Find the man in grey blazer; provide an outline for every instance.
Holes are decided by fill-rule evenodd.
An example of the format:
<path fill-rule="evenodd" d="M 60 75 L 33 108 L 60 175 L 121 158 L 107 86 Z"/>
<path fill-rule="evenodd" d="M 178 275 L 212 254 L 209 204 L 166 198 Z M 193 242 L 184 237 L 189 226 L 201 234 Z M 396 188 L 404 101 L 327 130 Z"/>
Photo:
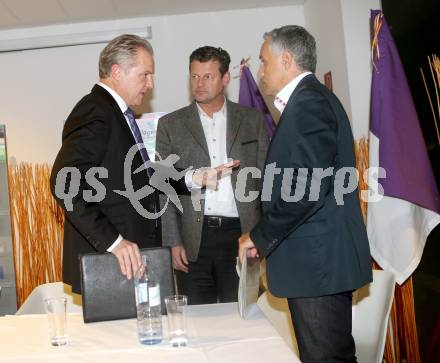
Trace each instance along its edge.
<path fill-rule="evenodd" d="M 191 166 L 195 168 L 214 167 L 232 159 L 240 161 L 240 168 L 233 170 L 232 174 L 220 179 L 217 190 L 204 190 L 188 178 L 187 183 L 193 191 L 192 196 L 180 196 L 183 211 L 170 203 L 162 217 L 162 231 L 163 245 L 172 247 L 173 265 L 177 272 L 179 292 L 188 295 L 189 304 L 200 304 L 237 301 L 238 279 L 235 268 L 237 253 L 237 241 L 240 235 L 250 231 L 260 219 L 260 206 L 258 197 L 247 203 L 243 197 L 248 195 L 248 191 L 259 191 L 259 179 L 249 173 L 240 187 L 236 190 L 238 173 L 242 170 L 241 176 L 246 176 L 246 167 L 263 167 L 268 145 L 268 138 L 262 115 L 255 110 L 233 103 L 225 98 L 224 91 L 230 80 L 229 68 L 230 58 L 227 52 L 220 48 L 207 46 L 196 49 L 190 56 L 190 76 L 191 92 L 196 102 L 165 116 L 159 120 L 156 139 L 156 149 L 160 158 L 165 159 L 171 154 L 176 154 L 180 158 L 174 166 L 181 168 L 186 168 Z"/>

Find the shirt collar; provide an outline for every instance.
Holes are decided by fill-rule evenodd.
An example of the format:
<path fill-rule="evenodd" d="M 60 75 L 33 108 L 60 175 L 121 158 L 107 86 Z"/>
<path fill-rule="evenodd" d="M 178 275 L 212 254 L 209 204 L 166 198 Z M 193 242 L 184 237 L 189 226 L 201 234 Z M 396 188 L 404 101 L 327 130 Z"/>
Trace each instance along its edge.
<path fill-rule="evenodd" d="M 303 72 L 296 77 L 292 80 L 285 86 L 281 90 L 276 96 L 274 102 L 274 106 L 278 109 L 280 113 L 282 113 L 287 104 L 290 97 L 294 91 L 297 86 L 303 78 L 310 74 L 312 74 L 312 72 Z"/>
<path fill-rule="evenodd" d="M 218 111 L 213 113 L 213 118 L 217 115 L 221 115 L 222 117 L 226 117 L 227 112 L 226 99 L 224 96 L 224 102 L 222 108 Z M 200 117 L 204 117 L 211 118 L 201 107 L 197 102 L 196 103 Z"/>
<path fill-rule="evenodd" d="M 115 100 L 122 112 L 123 114 L 128 109 L 128 105 L 126 103 L 122 98 L 117 92 L 107 85 L 101 82 L 96 83 L 103 88 L 111 94 L 111 95 Z"/>

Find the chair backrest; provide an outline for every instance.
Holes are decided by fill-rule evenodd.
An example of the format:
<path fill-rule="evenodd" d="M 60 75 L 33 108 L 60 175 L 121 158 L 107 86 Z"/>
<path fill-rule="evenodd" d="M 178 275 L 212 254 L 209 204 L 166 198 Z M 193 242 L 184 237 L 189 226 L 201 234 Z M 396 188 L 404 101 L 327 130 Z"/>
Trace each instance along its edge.
<path fill-rule="evenodd" d="M 378 270 L 373 270 L 373 282 L 355 291 L 353 295 L 352 316 L 353 321 L 352 328 L 352 332 L 356 346 L 356 355 L 359 363 L 378 363 L 382 362 L 389 316 L 394 294 L 395 280 L 394 274 L 386 271 Z M 278 298 L 271 295 L 269 291 L 265 291 L 258 299 L 257 304 L 271 323 L 293 351 L 298 355 L 298 349 L 291 320 L 290 313 L 286 299 Z"/>
<path fill-rule="evenodd" d="M 378 363 L 382 362 L 383 358 L 386 336 L 390 312 L 394 295 L 395 282 L 395 278 L 393 273 L 387 271 L 377 270 L 373 270 L 373 282 L 357 290 L 353 296 L 353 315 L 352 332 L 356 345 L 356 352 L 359 363 Z"/>
<path fill-rule="evenodd" d="M 287 299 L 275 297 L 267 290 L 258 298 L 257 303 L 258 306 L 280 335 L 285 341 L 294 353 L 299 357 L 299 353 L 292 322 L 288 306 Z"/>
<path fill-rule="evenodd" d="M 129 280 L 121 273 L 118 261 L 114 255 L 110 253 L 93 253 L 82 255 L 80 259 L 81 283 L 82 293 L 83 315 L 85 322 L 91 322 L 132 318 L 136 316 L 135 292 L 133 279 Z M 170 248 L 162 247 L 164 248 L 157 248 L 141 249 L 141 255 L 147 256 L 147 262 L 150 273 L 160 285 L 160 289 L 162 309 L 163 315 L 166 311 L 164 300 L 166 296 L 175 294 L 174 278 Z"/>
<path fill-rule="evenodd" d="M 77 313 L 82 311 L 82 306 L 74 303 L 72 295 L 65 292 L 64 289 L 64 284 L 61 282 L 56 282 L 54 283 L 47 283 L 37 286 L 29 295 L 25 301 L 17 311 L 15 315 L 34 314 L 42 314 L 46 313 L 44 299 L 50 298 L 61 297 L 65 297 L 67 300 L 67 304 L 66 311 L 72 313 Z"/>

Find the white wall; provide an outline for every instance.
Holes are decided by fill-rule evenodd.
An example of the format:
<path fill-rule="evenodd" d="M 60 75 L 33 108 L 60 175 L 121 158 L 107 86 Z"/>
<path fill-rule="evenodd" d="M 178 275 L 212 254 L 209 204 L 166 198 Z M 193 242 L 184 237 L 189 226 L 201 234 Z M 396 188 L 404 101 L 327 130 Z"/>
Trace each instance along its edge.
<path fill-rule="evenodd" d="M 351 121 L 351 105 L 349 88 L 347 70 L 347 64 L 342 15 L 340 0 L 308 0 L 304 6 L 305 25 L 308 30 L 315 38 L 317 45 L 317 65 L 316 76 L 323 83 L 323 75 L 330 70 L 332 74 L 333 91 L 339 98 Z"/>
<path fill-rule="evenodd" d="M 347 62 L 347 72 L 349 85 L 354 138 L 358 139 L 363 136 L 367 137 L 369 130 L 370 108 L 370 97 L 372 70 L 371 66 L 370 35 L 370 9 L 381 9 L 381 5 L 380 0 L 365 0 L 361 1 L 341 0 L 341 5 L 342 15 Z"/>
<path fill-rule="evenodd" d="M 332 71 L 334 91 L 344 106 L 350 119 L 355 139 L 368 135 L 369 125 L 370 92 L 371 82 L 370 45 L 370 30 L 369 25 L 370 9 L 381 9 L 380 0 L 364 0 L 360 1 L 346 0 L 307 0 L 304 6 L 305 20 L 305 25 L 316 38 L 318 50 L 318 64 L 317 75 L 322 82 L 322 75 L 329 70 Z"/>
<path fill-rule="evenodd" d="M 41 162 L 52 162 L 60 146 L 62 125 L 75 103 L 90 90 L 97 78 L 97 62 L 99 54 L 104 44 L 58 48 L 6 53 L 0 54 L 0 123 L 6 124 L 9 156 L 15 157 L 18 161 Z M 240 72 L 232 67 L 239 64 L 241 58 L 251 56 L 251 70 L 255 75 L 259 65 L 258 55 L 263 33 L 276 27 L 288 24 L 304 25 L 304 17 L 303 6 L 289 6 L 259 9 L 243 10 L 147 18 L 143 19 L 144 23 L 153 27 L 153 38 L 151 42 L 155 50 L 156 70 L 156 87 L 150 99 L 146 101 L 138 111 L 142 112 L 155 111 L 171 111 L 189 103 L 190 97 L 188 91 L 188 59 L 191 51 L 206 44 L 224 47 L 231 55 L 231 71 L 233 76 Z M 228 92 L 231 100 L 237 100 L 238 94 L 239 78 L 231 80 Z"/>

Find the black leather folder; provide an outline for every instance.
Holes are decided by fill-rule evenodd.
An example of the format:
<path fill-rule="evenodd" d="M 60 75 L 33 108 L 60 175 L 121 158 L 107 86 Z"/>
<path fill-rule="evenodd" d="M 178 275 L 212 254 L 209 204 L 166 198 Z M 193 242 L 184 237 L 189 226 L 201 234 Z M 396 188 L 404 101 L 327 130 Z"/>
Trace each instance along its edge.
<path fill-rule="evenodd" d="M 133 278 L 129 280 L 121 273 L 119 264 L 116 257 L 110 253 L 92 253 L 81 255 L 80 260 L 83 316 L 85 323 L 112 320 L 132 318 L 136 317 L 135 291 Z M 161 303 L 162 314 L 166 314 L 166 308 L 164 302 L 166 296 L 175 294 L 174 277 L 173 273 L 170 248 L 161 248 L 141 249 L 141 255 L 147 255 L 147 265 L 150 276 L 160 283 Z"/>

